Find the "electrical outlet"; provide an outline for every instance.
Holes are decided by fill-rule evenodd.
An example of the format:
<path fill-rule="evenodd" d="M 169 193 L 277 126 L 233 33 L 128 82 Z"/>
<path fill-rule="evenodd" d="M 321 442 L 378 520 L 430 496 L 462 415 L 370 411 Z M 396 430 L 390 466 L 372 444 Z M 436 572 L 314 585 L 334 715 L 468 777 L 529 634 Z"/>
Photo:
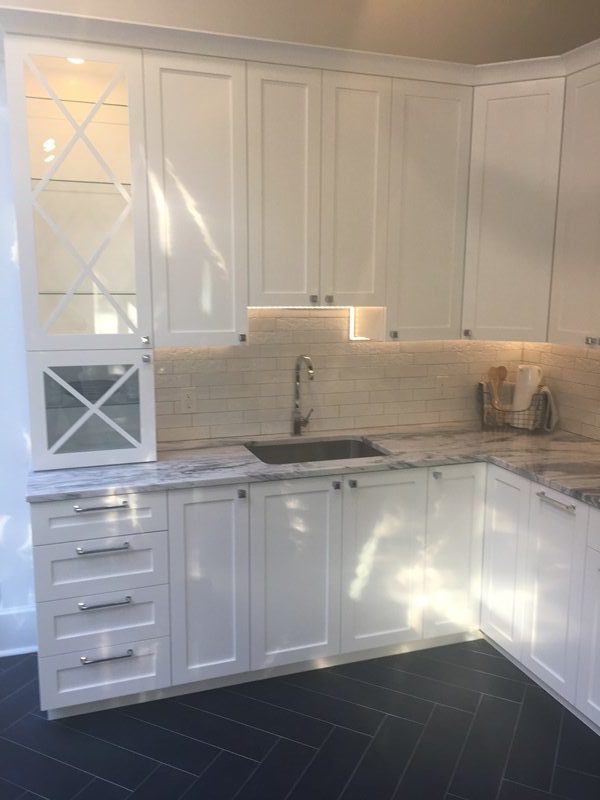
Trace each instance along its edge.
<path fill-rule="evenodd" d="M 192 391 L 188 390 L 183 393 L 182 404 L 182 408 L 183 412 L 192 412 L 195 410 L 194 405 L 194 399 Z"/>

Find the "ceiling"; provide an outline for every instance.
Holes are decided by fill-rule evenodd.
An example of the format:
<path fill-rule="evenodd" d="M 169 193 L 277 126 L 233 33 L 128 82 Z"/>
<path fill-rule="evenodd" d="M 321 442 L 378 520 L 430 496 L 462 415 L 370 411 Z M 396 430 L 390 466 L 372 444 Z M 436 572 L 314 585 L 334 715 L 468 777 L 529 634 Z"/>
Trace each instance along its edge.
<path fill-rule="evenodd" d="M 0 4 L 0 8 L 27 9 L 71 14 L 81 17 L 108 19 L 326 46 L 475 64 L 557 55 L 600 37 L 600 0 L 168 0 L 146 0 L 135 2 L 111 0 L 18 0 Z"/>

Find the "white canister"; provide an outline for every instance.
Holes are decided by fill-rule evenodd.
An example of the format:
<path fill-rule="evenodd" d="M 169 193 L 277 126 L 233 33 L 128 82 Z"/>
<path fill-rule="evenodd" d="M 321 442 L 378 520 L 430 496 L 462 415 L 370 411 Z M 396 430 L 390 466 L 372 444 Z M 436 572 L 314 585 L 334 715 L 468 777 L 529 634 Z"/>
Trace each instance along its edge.
<path fill-rule="evenodd" d="M 523 411 L 528 409 L 531 403 L 533 394 L 536 392 L 542 381 L 542 369 L 538 366 L 524 365 L 520 365 L 518 369 L 513 398 L 512 407 L 514 411 Z"/>

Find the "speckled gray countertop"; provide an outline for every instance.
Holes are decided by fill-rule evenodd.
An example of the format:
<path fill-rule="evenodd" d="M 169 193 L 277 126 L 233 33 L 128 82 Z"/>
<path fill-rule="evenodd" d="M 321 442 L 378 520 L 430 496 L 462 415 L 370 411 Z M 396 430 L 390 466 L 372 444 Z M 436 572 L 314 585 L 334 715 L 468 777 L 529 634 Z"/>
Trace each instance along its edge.
<path fill-rule="evenodd" d="M 157 462 L 89 468 L 79 468 L 32 473 L 29 480 L 27 499 L 31 502 L 86 498 L 111 493 L 140 492 L 275 480 L 303 477 L 477 462 L 493 463 L 600 508 L 600 442 L 563 432 L 533 435 L 524 433 L 446 430 L 406 434 L 394 433 L 366 435 L 368 440 L 389 454 L 370 458 L 273 465 L 263 463 L 240 443 L 161 455 Z M 329 436 L 322 439 L 345 438 Z"/>

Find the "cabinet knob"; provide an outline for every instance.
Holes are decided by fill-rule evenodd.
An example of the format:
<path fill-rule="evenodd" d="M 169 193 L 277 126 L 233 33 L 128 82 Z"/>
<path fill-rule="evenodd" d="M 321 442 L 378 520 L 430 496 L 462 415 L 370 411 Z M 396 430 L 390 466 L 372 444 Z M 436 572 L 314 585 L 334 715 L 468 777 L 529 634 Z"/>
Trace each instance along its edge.
<path fill-rule="evenodd" d="M 309 300 L 311 304 L 317 304 L 318 302 L 318 295 L 316 294 L 312 294 L 309 296 Z"/>
<path fill-rule="evenodd" d="M 463 337 L 466 338 L 471 338 L 473 337 L 473 333 L 472 329 L 464 329 L 463 332 Z"/>
<path fill-rule="evenodd" d="M 442 472 L 438 471 L 433 471 L 432 473 L 432 477 L 437 480 L 441 479 L 442 477 Z"/>
<path fill-rule="evenodd" d="M 389 333 L 390 338 L 393 339 L 397 340 L 398 338 L 398 331 L 396 330 L 391 330 Z"/>
<path fill-rule="evenodd" d="M 241 333 L 238 338 L 241 343 L 245 343 L 247 340 L 247 336 L 245 333 Z"/>
<path fill-rule="evenodd" d="M 326 304 L 333 304 L 334 300 L 334 296 L 332 295 L 327 295 L 326 294 L 325 299 Z"/>
<path fill-rule="evenodd" d="M 247 497 L 247 491 L 244 489 L 238 489 L 237 491 L 237 495 L 239 499 L 246 499 Z"/>
<path fill-rule="evenodd" d="M 587 336 L 589 337 L 585 337 L 585 344 L 588 345 L 597 345 L 599 341 L 597 337 L 593 337 Z"/>
<path fill-rule="evenodd" d="M 148 336 L 142 336 L 140 337 L 142 345 L 143 344 L 148 345 L 150 344 L 150 337 Z"/>
<path fill-rule="evenodd" d="M 353 479 L 350 479 L 348 482 L 349 487 L 352 488 L 357 488 L 358 484 L 357 480 Z"/>
<path fill-rule="evenodd" d="M 340 490 L 341 488 L 341 482 L 339 481 L 333 481 L 332 484 L 333 489 L 336 490 Z"/>
<path fill-rule="evenodd" d="M 151 363 L 151 356 L 148 354 L 143 354 L 142 357 L 142 362 L 147 363 Z"/>

